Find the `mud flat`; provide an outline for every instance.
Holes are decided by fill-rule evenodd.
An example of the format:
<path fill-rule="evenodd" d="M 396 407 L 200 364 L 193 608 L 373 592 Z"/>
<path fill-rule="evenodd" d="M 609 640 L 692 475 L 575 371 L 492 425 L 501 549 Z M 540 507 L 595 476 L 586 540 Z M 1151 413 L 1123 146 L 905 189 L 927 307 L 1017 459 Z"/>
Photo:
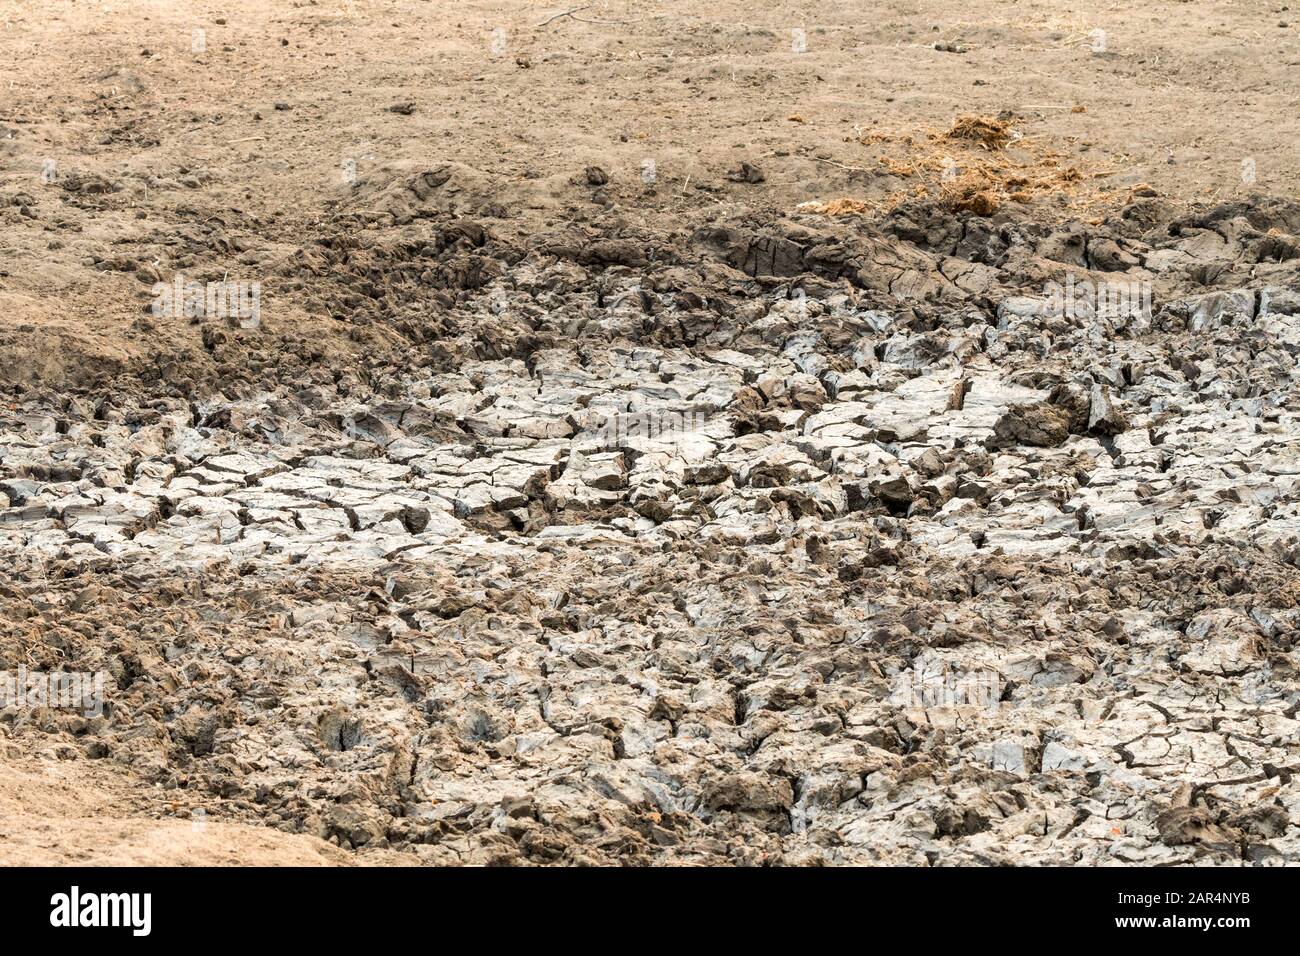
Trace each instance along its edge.
<path fill-rule="evenodd" d="M 31 754 L 106 761 L 216 818 L 258 822 L 358 849 L 393 848 L 433 863 L 619 861 L 1085 863 L 1292 860 L 1297 686 L 1292 661 L 1300 583 L 1297 258 L 1275 260 L 1279 234 L 1300 231 L 1300 209 L 1289 203 L 1243 203 L 1142 231 L 1140 204 L 1103 227 L 954 218 L 919 209 L 848 229 L 800 216 L 746 228 L 713 223 L 680 238 L 556 232 L 517 247 L 466 221 L 420 223 L 402 243 L 359 248 L 371 257 L 474 278 L 439 319 L 447 331 L 412 363 L 298 371 L 273 359 L 248 397 L 176 398 L 139 389 L 93 400 L 29 390 L 0 416 L 4 546 L 17 570 L 3 589 L 7 665 L 108 673 L 101 716 L 28 709 L 6 721 L 8 746 Z M 1083 312 L 1085 283 L 1156 290 L 1125 315 Z M 213 320 L 208 335 L 247 364 L 261 333 Z M 1025 288 L 1056 274 L 1076 288 L 1073 313 Z"/>
<path fill-rule="evenodd" d="M 130 819 L 138 836 L 100 846 L 79 828 L 69 847 L 98 861 L 142 860 L 180 833 L 206 862 L 1067 865 L 1300 862 L 1300 680 L 1300 203 L 1262 192 L 1210 201 L 1176 200 L 1145 184 L 1099 198 L 1055 159 L 1020 142 L 1036 121 L 1021 112 L 966 120 L 947 118 L 912 156 L 957 155 L 961 169 L 895 166 L 869 187 L 832 164 L 815 199 L 776 183 L 784 158 L 748 148 L 716 166 L 705 194 L 608 163 L 569 162 L 544 189 L 455 160 L 415 161 L 360 178 L 298 221 L 220 219 L 136 200 L 130 172 L 0 188 L 21 257 L 50 242 L 49 273 L 9 271 L 0 438 L 0 672 L 102 674 L 102 700 L 2 702 L 0 758 L 40 783 L 4 794 L 0 815 L 26 832 L 34 819 Z M 181 272 L 208 288 L 234 265 L 260 288 L 258 316 L 210 300 L 151 307 Z M 116 294 L 97 326 L 77 270 L 99 274 Z M 99 795 L 43 810 L 26 799 L 43 786 Z M 51 861 L 50 849 L 6 844 L 15 859 Z"/>

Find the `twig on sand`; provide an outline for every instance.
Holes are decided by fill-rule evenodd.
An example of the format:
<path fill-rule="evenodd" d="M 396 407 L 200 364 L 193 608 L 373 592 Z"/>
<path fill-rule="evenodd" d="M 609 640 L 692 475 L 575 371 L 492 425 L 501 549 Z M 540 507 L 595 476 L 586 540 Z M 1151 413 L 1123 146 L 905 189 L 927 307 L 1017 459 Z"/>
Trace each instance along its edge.
<path fill-rule="evenodd" d="M 595 4 L 588 4 L 555 14 L 538 24 L 538 28 L 545 26 L 554 21 L 565 17 L 570 18 L 577 22 L 600 25 L 611 24 L 630 24 L 642 22 L 644 18 L 632 19 L 594 19 L 575 16 L 579 12 L 591 8 Z"/>
<path fill-rule="evenodd" d="M 633 24 L 643 22 L 645 18 L 625 19 L 590 19 L 575 16 L 571 18 L 578 22 L 584 23 L 601 25 L 618 24 Z"/>
<path fill-rule="evenodd" d="M 557 13 L 549 17 L 538 25 L 539 28 L 547 25 L 555 20 L 567 17 L 571 17 L 576 13 L 590 8 L 593 4 L 588 4 Z"/>
<path fill-rule="evenodd" d="M 848 171 L 866 173 L 872 172 L 872 170 L 866 168 L 844 164 L 830 160 L 817 157 L 812 157 L 814 161 L 827 164 Z"/>

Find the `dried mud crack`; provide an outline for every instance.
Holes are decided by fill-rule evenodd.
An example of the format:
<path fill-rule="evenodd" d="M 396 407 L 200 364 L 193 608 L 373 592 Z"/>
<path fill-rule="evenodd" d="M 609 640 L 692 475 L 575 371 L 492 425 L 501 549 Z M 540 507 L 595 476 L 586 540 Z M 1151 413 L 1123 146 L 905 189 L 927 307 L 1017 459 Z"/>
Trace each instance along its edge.
<path fill-rule="evenodd" d="M 269 295 L 297 296 L 344 325 L 358 350 L 346 364 L 330 361 L 329 344 L 198 316 L 204 350 L 159 352 L 60 389 L 26 382 L 0 408 L 0 548 L 13 572 L 0 583 L 0 668 L 106 672 L 109 684 L 100 716 L 44 708 L 0 711 L 0 744 L 11 759 L 92 761 L 148 784 L 144 810 L 314 835 L 365 858 L 388 851 L 426 863 L 1069 864 L 1297 861 L 1300 575 L 1300 206 L 1261 198 L 1189 212 L 1146 198 L 1095 226 L 1005 210 L 990 219 L 912 203 L 881 219 L 688 214 L 677 229 L 629 225 L 614 214 L 521 235 L 447 205 L 444 169 L 359 198 L 278 262 Z M 1151 308 L 1055 310 L 1044 289 L 1149 288 Z"/>

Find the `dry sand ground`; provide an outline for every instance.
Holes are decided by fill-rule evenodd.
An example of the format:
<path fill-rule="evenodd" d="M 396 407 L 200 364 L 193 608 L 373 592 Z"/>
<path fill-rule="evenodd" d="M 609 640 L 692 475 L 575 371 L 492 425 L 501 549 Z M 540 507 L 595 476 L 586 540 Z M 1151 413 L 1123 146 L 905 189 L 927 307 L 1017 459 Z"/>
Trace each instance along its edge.
<path fill-rule="evenodd" d="M 695 3 L 235 2 L 6 2 L 0 8 L 0 551 L 14 572 L 1 586 L 0 664 L 109 672 L 108 709 L 92 719 L 47 708 L 1 710 L 0 860 L 7 862 L 850 862 L 957 863 L 1296 862 L 1297 816 L 1297 415 L 1300 12 L 1275 3 Z M 1031 300 L 1069 271 L 1154 285 L 1155 325 L 1092 336 L 1044 319 Z M 259 281 L 261 324 L 150 314 L 153 284 L 175 277 Z M 673 446 L 581 438 L 629 402 L 656 415 L 705 415 L 704 435 Z M 994 681 L 994 702 L 899 699 L 925 667 Z M 962 114 L 993 118 L 985 139 L 950 135 Z"/>
<path fill-rule="evenodd" d="M 525 236 L 550 221 L 590 218 L 594 208 L 573 178 L 594 163 L 609 172 L 612 212 L 628 222 L 680 229 L 688 214 L 745 208 L 772 215 L 809 200 L 885 200 L 916 186 L 916 178 L 890 175 L 879 158 L 911 159 L 907 145 L 856 142 L 863 134 L 914 135 L 948 129 L 958 114 L 1015 111 L 1026 140 L 1022 160 L 1050 150 L 1085 176 L 1078 198 L 1120 203 L 1142 182 L 1177 200 L 1212 200 L 1259 192 L 1294 196 L 1300 171 L 1297 12 L 1269 3 L 1161 3 L 1145 4 L 971 3 L 639 4 L 597 4 L 577 16 L 638 22 L 601 25 L 546 17 L 580 4 L 302 2 L 73 4 L 5 3 L 0 41 L 0 137 L 8 198 L 32 196 L 36 219 L 6 207 L 0 293 L 3 297 L 5 375 L 18 379 L 91 381 L 160 352 L 197 350 L 195 326 L 138 327 L 147 284 L 187 266 L 215 276 L 264 274 L 343 209 L 353 209 L 428 169 L 455 163 L 457 192 L 444 205 L 465 213 L 500 207 L 494 230 Z M 322 336 L 320 344 L 354 354 L 357 346 L 312 307 L 311 290 L 268 287 L 268 327 Z M 760 165 L 767 179 L 755 187 L 725 177 L 743 159 Z M 641 163 L 654 161 L 659 184 L 651 196 L 641 186 Z M 54 160 L 62 187 L 40 181 L 45 161 Z M 1242 183 L 1241 163 L 1255 160 L 1256 184 Z M 61 196 L 73 176 L 89 178 L 72 196 Z M 794 30 L 804 30 L 806 53 L 793 53 Z M 194 30 L 203 30 L 206 53 L 193 53 Z M 935 50 L 935 43 L 960 43 L 964 54 Z M 348 161 L 356 163 L 357 185 L 343 178 Z M 387 110 L 413 103 L 410 116 Z"/>

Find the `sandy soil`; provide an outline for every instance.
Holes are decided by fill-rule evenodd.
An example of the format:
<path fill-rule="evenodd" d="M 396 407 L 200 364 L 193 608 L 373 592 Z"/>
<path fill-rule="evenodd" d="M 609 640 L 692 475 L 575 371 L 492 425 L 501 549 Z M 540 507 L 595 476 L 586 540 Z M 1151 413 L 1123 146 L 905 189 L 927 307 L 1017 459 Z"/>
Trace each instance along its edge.
<path fill-rule="evenodd" d="M 360 859 L 312 836 L 285 834 L 272 829 L 211 821 L 159 792 L 150 813 L 143 810 L 146 788 L 97 764 L 50 762 L 33 771 L 29 761 L 0 761 L 0 838 L 5 866 L 223 866 L 352 866 Z M 375 866 L 401 859 L 395 854 L 371 853 L 364 860 Z"/>
<path fill-rule="evenodd" d="M 1074 4 L 1069 13 L 1054 3 L 793 3 L 769 10 L 741 4 L 597 4 L 575 16 L 619 22 L 542 21 L 573 6 L 518 3 L 233 2 L 214 5 L 114 2 L 91 9 L 59 1 L 7 4 L 0 36 L 0 146 L 5 204 L 0 286 L 5 376 L 21 381 L 103 382 L 119 369 L 168 368 L 170 378 L 212 380 L 195 327 L 141 323 L 152 283 L 186 269 L 196 277 L 250 277 L 263 281 L 267 331 L 344 355 L 393 343 L 326 318 L 312 291 L 276 275 L 303 244 L 326 234 L 337 216 L 369 209 L 423 171 L 454 165 L 453 193 L 438 205 L 490 219 L 501 233 L 527 235 L 544 222 L 590 220 L 597 209 L 666 231 L 736 205 L 768 213 L 841 196 L 882 203 L 916 186 L 919 176 L 893 176 L 880 157 L 907 164 L 915 152 L 907 143 L 871 141 L 873 133 L 905 138 L 948 129 L 958 113 L 1015 113 L 1025 163 L 1049 150 L 1085 176 L 1076 197 L 1050 196 L 1046 203 L 1121 202 L 1142 182 L 1177 201 L 1296 191 L 1300 104 L 1291 76 L 1300 61 L 1294 14 L 1267 3 Z M 581 173 L 592 164 L 611 175 L 605 207 L 592 207 Z M 734 183 L 726 175 L 743 160 L 763 168 L 762 184 Z M 656 189 L 644 190 L 640 172 L 646 159 L 655 162 Z M 1241 163 L 1254 160 L 1256 182 L 1243 183 Z M 55 183 L 41 181 L 46 161 L 54 161 Z M 193 52 L 195 30 L 203 31 L 204 53 Z"/>
<path fill-rule="evenodd" d="M 230 0 L 220 3 L 12 1 L 0 7 L 0 551 L 0 667 L 105 671 L 111 684 L 104 715 L 0 708 L 0 863 L 527 863 L 1293 863 L 1300 859 L 1295 635 L 1300 632 L 1300 328 L 1299 12 L 1274 3 L 825 2 L 529 3 Z M 1074 273 L 1153 287 L 1155 322 L 1083 332 L 1042 311 L 1044 285 Z M 259 321 L 155 313 L 158 282 L 259 282 Z M 708 423 L 668 445 L 592 433 L 635 409 Z M 991 680 L 993 704 L 898 696 L 933 668 Z"/>

